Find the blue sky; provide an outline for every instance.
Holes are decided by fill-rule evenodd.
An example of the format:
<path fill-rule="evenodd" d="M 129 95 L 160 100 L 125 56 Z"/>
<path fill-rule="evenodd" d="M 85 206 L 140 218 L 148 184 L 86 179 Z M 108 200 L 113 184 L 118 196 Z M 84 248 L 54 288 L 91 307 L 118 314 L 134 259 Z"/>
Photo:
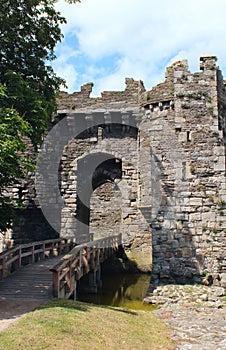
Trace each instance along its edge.
<path fill-rule="evenodd" d="M 81 85 L 87 82 L 94 82 L 93 96 L 99 96 L 101 91 L 124 90 L 125 78 L 130 77 L 143 80 L 146 90 L 164 80 L 165 67 L 180 59 L 188 59 L 189 69 L 194 72 L 199 70 L 199 55 L 204 54 L 215 54 L 218 58 L 218 63 L 226 79 L 226 0 L 131 0 L 81 0 L 81 4 L 69 5 L 63 0 L 59 0 L 56 6 L 66 18 L 68 23 L 62 27 L 64 38 L 56 48 L 57 59 L 53 65 L 56 72 L 67 80 L 68 92 L 79 91 Z"/>

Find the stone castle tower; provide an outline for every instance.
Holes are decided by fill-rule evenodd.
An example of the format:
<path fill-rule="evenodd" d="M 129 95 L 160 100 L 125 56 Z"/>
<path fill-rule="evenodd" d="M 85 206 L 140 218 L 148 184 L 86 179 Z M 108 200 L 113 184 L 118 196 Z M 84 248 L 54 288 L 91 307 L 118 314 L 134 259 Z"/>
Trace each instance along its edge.
<path fill-rule="evenodd" d="M 226 272 L 226 234 L 225 139 L 226 95 L 224 82 L 220 71 L 216 65 L 217 57 L 210 55 L 200 56 L 200 72 L 189 73 L 187 60 L 177 62 L 166 69 L 165 81 L 146 91 L 141 81 L 126 79 L 126 91 L 112 92 L 103 92 L 100 98 L 90 98 L 93 83 L 88 83 L 82 86 L 80 91 L 72 94 L 62 93 L 58 103 L 58 114 L 52 128 L 56 130 L 54 136 L 58 141 L 62 154 L 59 160 L 59 170 L 50 180 L 60 188 L 61 206 L 53 207 L 59 198 L 53 194 L 43 202 L 42 207 L 51 207 L 54 212 L 53 219 L 53 226 L 64 237 L 76 237 L 79 242 L 95 239 L 121 232 L 128 256 L 133 259 L 141 270 L 151 271 L 154 281 L 191 281 L 199 282 L 208 273 L 216 284 L 220 283 L 221 274 Z M 52 152 L 45 162 L 45 168 L 50 170 Z M 44 194 L 49 191 L 47 182 L 40 191 Z M 57 129 L 55 125 L 64 125 Z"/>

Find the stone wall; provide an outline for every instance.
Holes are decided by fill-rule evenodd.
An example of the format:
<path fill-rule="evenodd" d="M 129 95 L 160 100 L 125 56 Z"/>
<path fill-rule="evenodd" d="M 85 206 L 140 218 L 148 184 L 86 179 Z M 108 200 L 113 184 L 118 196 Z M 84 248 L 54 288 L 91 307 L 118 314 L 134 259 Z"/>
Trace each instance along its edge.
<path fill-rule="evenodd" d="M 160 101 L 156 107 L 156 90 L 147 92 L 143 103 L 147 117 L 143 127 L 149 129 L 152 151 L 154 159 L 154 166 L 159 170 L 158 181 L 160 185 L 160 192 L 161 202 L 151 223 L 152 229 L 153 261 L 153 278 L 157 280 L 190 280 L 200 281 L 200 276 L 211 274 L 218 284 L 219 273 L 225 272 L 225 252 L 226 244 L 225 211 L 225 141 L 223 120 L 225 120 L 225 94 L 220 73 L 216 66 L 216 56 L 200 57 L 200 72 L 192 74 L 188 70 L 187 61 L 182 61 L 174 64 L 170 73 L 173 77 L 173 97 L 171 101 Z M 164 83 L 158 87 L 163 91 Z M 167 74 L 166 81 L 167 88 L 169 76 Z M 166 102 L 173 107 L 173 109 L 167 106 Z"/>
<path fill-rule="evenodd" d="M 59 185 L 64 203 L 60 215 L 61 235 L 67 237 L 75 237 L 78 232 L 82 232 L 81 240 L 87 240 L 120 230 L 123 236 L 123 242 L 128 254 L 143 271 L 151 270 L 151 261 L 153 281 L 182 282 L 199 282 L 203 279 L 213 279 L 215 284 L 219 284 L 222 273 L 226 272 L 225 250 L 226 246 L 226 223 L 225 219 L 226 207 L 225 176 L 225 127 L 226 97 L 224 80 L 219 69 L 216 65 L 216 56 L 200 56 L 200 72 L 190 73 L 187 60 L 177 62 L 166 69 L 165 81 L 146 91 L 141 81 L 126 78 L 126 87 L 124 91 L 114 92 L 103 92 L 100 98 L 90 98 L 93 84 L 89 83 L 82 86 L 80 91 L 72 94 L 62 93 L 58 103 L 58 114 L 52 127 L 59 121 L 68 118 L 68 128 L 79 120 L 86 126 L 86 130 L 70 140 L 64 148 L 59 170 Z M 98 160 L 97 156 L 110 158 L 107 162 L 98 163 L 93 175 L 87 171 L 86 176 L 81 176 L 89 163 Z M 86 206 L 79 198 L 84 195 L 88 181 L 86 177 L 92 180 L 93 189 L 86 192 Z M 81 226 L 75 225 L 73 217 L 79 218 Z M 58 130 L 59 141 L 62 136 Z"/>
<path fill-rule="evenodd" d="M 152 271 L 154 280 L 181 281 L 189 280 L 199 282 L 204 275 L 212 274 L 216 280 L 220 278 L 217 274 L 225 272 L 225 249 L 226 245 L 225 210 L 225 95 L 223 78 L 216 64 L 216 56 L 200 56 L 200 72 L 194 73 L 189 72 L 187 60 L 177 62 L 167 68 L 165 81 L 145 92 L 142 83 L 128 80 L 125 92 L 104 93 L 101 98 L 93 99 L 87 95 L 78 103 L 76 98 L 81 95 L 88 85 L 82 87 L 81 92 L 70 95 L 65 95 L 60 105 L 64 112 L 71 113 L 81 109 L 86 113 L 93 111 L 103 111 L 109 115 L 115 110 L 126 113 L 128 109 L 136 110 L 134 117 L 137 130 L 136 145 L 119 135 L 110 136 L 98 141 L 90 152 L 108 152 L 123 160 L 129 160 L 130 164 L 123 161 L 123 177 L 118 184 L 122 194 L 121 203 L 122 212 L 121 227 L 125 245 L 130 248 L 134 245 L 139 248 L 148 239 L 147 247 L 152 245 L 153 253 L 153 264 Z M 128 94 L 128 83 L 133 84 L 133 92 Z M 100 215 L 102 223 L 106 220 Z"/>
<path fill-rule="evenodd" d="M 61 192 L 66 204 L 62 211 L 62 217 L 61 234 L 65 237 L 74 237 L 79 230 L 86 231 L 87 240 L 99 237 L 103 237 L 115 233 L 122 232 L 125 245 L 129 251 L 134 250 L 134 254 L 131 257 L 139 267 L 143 267 L 146 271 L 151 269 L 151 253 L 150 228 L 139 208 L 139 177 L 137 165 L 139 161 L 139 146 L 137 128 L 128 126 L 124 127 L 122 120 L 125 114 L 115 110 L 110 112 L 110 118 L 116 118 L 118 123 L 107 125 L 102 124 L 98 128 L 91 131 L 86 135 L 84 134 L 70 142 L 64 151 L 61 163 Z M 79 189 L 87 188 L 85 177 L 89 178 L 89 174 L 79 177 L 82 170 L 82 164 L 88 164 L 96 154 L 103 154 L 112 157 L 113 161 L 113 167 L 108 166 L 106 167 L 100 163 L 98 173 L 98 183 L 92 182 L 95 190 L 92 194 L 87 192 L 88 207 L 90 210 L 84 207 L 82 221 L 87 226 L 77 224 L 76 229 L 73 217 L 80 218 L 81 202 L 78 207 L 79 197 Z M 140 262 L 138 257 L 141 254 L 148 256 Z M 120 163 L 120 171 L 114 173 L 115 167 Z M 105 114 L 99 111 L 99 115 L 104 119 Z M 76 112 L 70 116 L 76 118 Z M 133 250 L 134 240 L 137 241 Z M 149 244 L 147 246 L 147 236 L 149 240 Z M 85 154 L 81 155 L 80 150 Z M 144 242 L 142 237 L 145 237 Z"/>
<path fill-rule="evenodd" d="M 69 94 L 65 92 L 62 92 L 58 101 L 58 107 L 61 112 L 65 111 L 67 113 L 74 110 L 79 109 L 86 107 L 94 108 L 101 107 L 106 108 L 109 103 L 117 104 L 118 101 L 122 105 L 127 106 L 131 104 L 135 104 L 138 105 L 140 100 L 141 95 L 145 90 L 144 86 L 142 81 L 137 81 L 131 78 L 126 78 L 126 87 L 124 91 L 106 91 L 101 93 L 101 97 L 94 98 L 90 98 L 92 91 L 93 83 L 87 83 L 82 86 L 80 92 L 74 92 L 73 94 Z"/>
<path fill-rule="evenodd" d="M 106 182 L 99 187 L 92 193 L 90 201 L 90 233 L 94 240 L 103 238 L 107 236 L 117 235 L 120 231 L 122 208 L 121 199 L 121 192 L 118 187 L 118 186 L 110 182 Z"/>

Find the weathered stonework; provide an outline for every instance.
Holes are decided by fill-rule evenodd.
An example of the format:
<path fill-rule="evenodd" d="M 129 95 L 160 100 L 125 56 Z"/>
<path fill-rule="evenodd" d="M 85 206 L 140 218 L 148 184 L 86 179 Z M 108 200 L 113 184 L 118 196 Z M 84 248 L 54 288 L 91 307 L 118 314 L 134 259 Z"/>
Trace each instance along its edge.
<path fill-rule="evenodd" d="M 103 238 L 107 236 L 116 235 L 120 232 L 121 216 L 122 211 L 121 208 L 122 205 L 121 200 L 121 192 L 114 184 L 110 182 L 106 182 L 96 189 L 92 194 L 90 201 L 90 233 L 94 240 Z"/>
<path fill-rule="evenodd" d="M 61 236 L 74 237 L 81 227 L 75 227 L 72 217 L 77 216 L 89 228 L 84 231 L 83 240 L 110 234 L 120 230 L 123 236 L 123 243 L 140 268 L 144 270 L 152 270 L 153 281 L 180 282 L 199 282 L 203 279 L 212 279 L 215 284 L 221 285 L 221 277 L 226 271 L 226 223 L 225 156 L 225 131 L 226 96 L 224 82 L 220 71 L 216 65 L 216 57 L 210 55 L 200 56 L 200 72 L 189 73 L 187 60 L 177 62 L 167 68 L 165 81 L 146 91 L 141 81 L 126 78 L 126 90 L 119 92 L 103 92 L 100 98 L 90 98 L 93 83 L 84 84 L 80 91 L 72 94 L 62 93 L 58 103 L 58 115 L 54 123 L 68 116 L 74 121 L 79 115 L 87 126 L 87 130 L 68 143 L 63 152 L 59 173 L 59 186 L 65 203 L 61 213 Z M 98 166 L 93 175 L 93 190 L 87 194 L 90 210 L 79 202 L 78 193 L 84 191 L 86 180 L 79 175 L 86 164 L 94 160 L 97 154 L 109 155 L 112 159 Z M 95 127 L 90 127 L 93 121 L 97 121 Z"/>

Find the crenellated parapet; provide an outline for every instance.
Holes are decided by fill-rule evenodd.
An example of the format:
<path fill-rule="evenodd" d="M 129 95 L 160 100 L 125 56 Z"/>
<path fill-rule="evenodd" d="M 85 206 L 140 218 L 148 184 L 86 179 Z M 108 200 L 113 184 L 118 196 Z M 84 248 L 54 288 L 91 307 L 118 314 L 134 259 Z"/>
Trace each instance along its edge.
<path fill-rule="evenodd" d="M 135 105 L 139 104 L 141 95 L 145 90 L 143 82 L 139 80 L 135 80 L 131 78 L 126 78 L 125 80 L 126 86 L 124 91 L 105 91 L 101 93 L 101 97 L 91 97 L 93 83 L 87 83 L 81 86 L 81 92 L 76 92 L 69 94 L 65 92 L 61 92 L 60 96 L 58 100 L 58 110 L 62 112 L 62 111 L 66 110 L 69 112 L 79 108 L 89 108 L 91 105 L 93 109 L 94 106 L 99 107 L 104 107 L 108 104 L 120 102 L 122 106 L 126 106 L 129 104 Z"/>

